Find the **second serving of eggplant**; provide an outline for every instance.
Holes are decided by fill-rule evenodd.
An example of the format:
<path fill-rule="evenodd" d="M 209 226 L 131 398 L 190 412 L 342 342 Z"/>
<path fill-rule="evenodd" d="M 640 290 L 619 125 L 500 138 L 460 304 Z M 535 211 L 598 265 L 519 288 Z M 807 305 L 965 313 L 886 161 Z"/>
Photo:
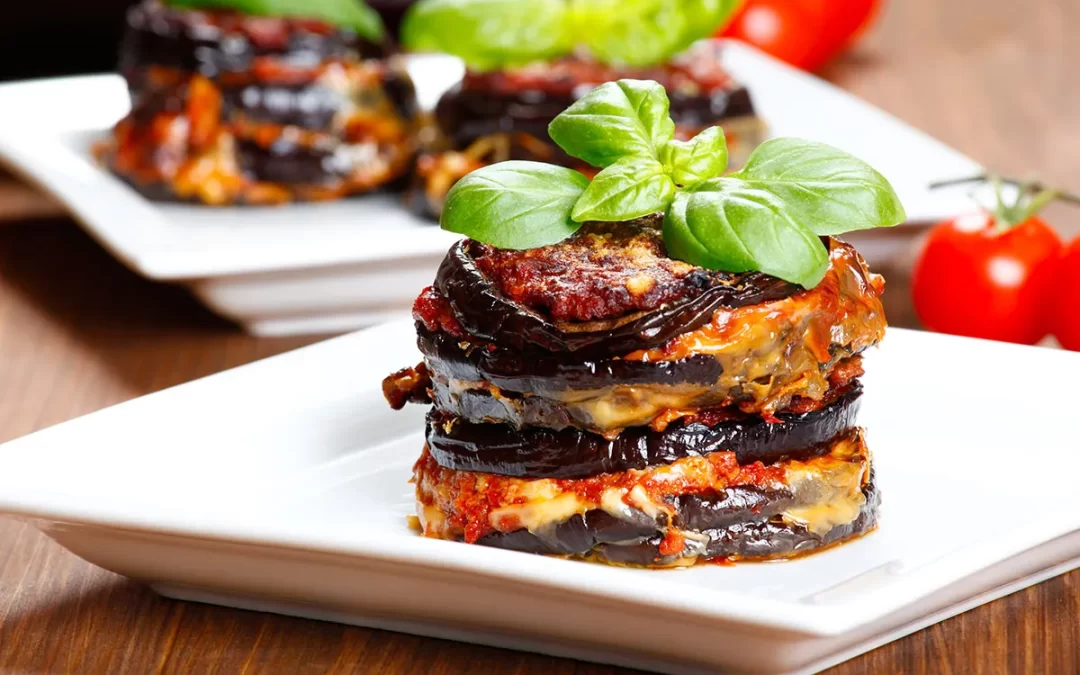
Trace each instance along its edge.
<path fill-rule="evenodd" d="M 414 157 L 416 105 L 414 88 L 400 58 L 393 56 L 376 15 L 361 11 L 348 22 L 335 16 L 321 18 L 301 3 L 298 16 L 254 16 L 223 8 L 230 3 L 207 0 L 146 0 L 129 10 L 120 66 L 131 92 L 132 109 L 98 150 L 101 160 L 115 173 L 150 198 L 201 202 L 210 205 L 241 204 L 276 204 L 290 201 L 332 199 L 382 188 L 405 176 Z"/>
<path fill-rule="evenodd" d="M 468 66 L 464 79 L 442 97 L 433 113 L 421 113 L 407 72 L 375 10 L 358 0 L 313 5 L 296 0 L 144 0 L 129 11 L 119 66 L 131 92 L 132 110 L 96 149 L 99 159 L 113 172 L 151 199 L 190 201 L 210 205 L 277 204 L 300 200 L 328 200 L 407 184 L 406 205 L 422 215 L 438 218 L 450 187 L 475 168 L 511 159 L 537 160 L 572 167 L 591 177 L 593 167 L 564 153 L 545 130 L 557 114 L 599 84 L 621 78 L 656 79 L 669 91 L 677 137 L 686 140 L 716 123 L 724 126 L 733 165 L 738 166 L 766 134 L 747 90 L 725 71 L 718 43 L 696 41 L 714 33 L 732 13 L 733 0 L 698 3 L 637 0 L 629 4 L 587 0 L 429 0 L 376 3 L 376 8 L 396 24 L 403 14 L 405 47 L 446 52 L 463 58 Z"/>
<path fill-rule="evenodd" d="M 757 116 L 749 90 L 724 70 L 721 44 L 707 41 L 691 45 L 697 39 L 714 34 L 728 18 L 733 2 L 700 3 L 715 8 L 701 15 L 687 13 L 682 2 L 578 3 L 566 0 L 493 3 L 482 0 L 419 0 L 406 17 L 402 35 L 407 48 L 432 48 L 464 58 L 468 68 L 463 81 L 443 95 L 423 134 L 416 172 L 407 195 L 409 207 L 417 213 L 438 219 L 449 189 L 463 176 L 482 166 L 511 159 L 557 163 L 593 176 L 595 168 L 563 152 L 548 136 L 547 127 L 558 114 L 601 83 L 627 78 L 658 81 L 668 90 L 677 137 L 685 140 L 716 124 L 724 127 L 733 166 L 739 166 L 766 135 L 765 123 Z M 577 6 L 596 6 L 591 13 L 581 11 L 582 35 L 552 37 L 566 24 L 574 24 Z M 658 30 L 670 33 L 671 41 L 656 49 L 648 49 Z M 558 12 L 559 5 L 567 7 L 565 21 L 545 23 L 545 15 Z M 682 35 L 674 28 L 681 20 L 695 24 Z"/>

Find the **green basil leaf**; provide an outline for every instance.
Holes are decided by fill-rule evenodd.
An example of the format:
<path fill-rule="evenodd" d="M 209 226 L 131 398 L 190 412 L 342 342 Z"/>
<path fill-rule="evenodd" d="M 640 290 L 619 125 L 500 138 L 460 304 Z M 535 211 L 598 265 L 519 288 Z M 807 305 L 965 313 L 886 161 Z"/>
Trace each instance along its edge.
<path fill-rule="evenodd" d="M 385 36 L 385 29 L 378 13 L 361 0 L 167 0 L 167 5 L 188 9 L 216 9 L 233 10 L 247 15 L 314 19 L 350 29 L 363 37 L 373 41 L 381 41 Z"/>
<path fill-rule="evenodd" d="M 547 60 L 567 54 L 573 49 L 574 41 L 571 31 L 570 11 L 565 0 L 422 0 L 409 10 L 402 27 L 402 42 L 407 48 L 417 51 L 440 51 L 459 57 L 473 70 L 488 70 L 520 65 L 535 61 Z"/>
<path fill-rule="evenodd" d="M 742 0 L 578 0 L 574 4 L 574 23 L 581 42 L 599 61 L 634 66 L 647 66 L 665 62 L 703 38 L 709 37 L 725 26 Z"/>
<path fill-rule="evenodd" d="M 635 66 L 646 66 L 664 62 L 681 49 L 676 45 L 687 30 L 687 19 L 678 2 L 667 0 L 579 0 L 574 6 L 574 23 L 581 42 L 594 58 L 603 62 Z"/>
<path fill-rule="evenodd" d="M 624 157 L 657 158 L 658 149 L 674 137 L 674 124 L 669 115 L 670 103 L 664 88 L 656 82 L 625 79 L 603 84 L 576 102 L 553 120 L 549 127 L 549 136 L 568 154 L 597 167 L 608 167 Z"/>
<path fill-rule="evenodd" d="M 656 159 L 624 158 L 597 174 L 573 209 L 572 218 L 577 222 L 594 221 L 620 222 L 666 211 L 674 198 L 677 189 L 662 165 Z"/>
<path fill-rule="evenodd" d="M 714 35 L 727 26 L 733 16 L 742 5 L 745 0 L 679 0 L 672 3 L 679 6 L 685 19 L 685 27 L 678 42 L 673 45 L 676 53 L 681 52 L 697 41 Z"/>
<path fill-rule="evenodd" d="M 403 42 L 409 49 L 441 51 L 461 57 L 474 70 L 486 70 L 511 67 L 570 54 L 577 46 L 585 46 L 596 59 L 609 64 L 647 66 L 664 63 L 699 39 L 711 36 L 725 24 L 742 0 L 421 0 L 409 10 L 403 28 Z M 219 2 L 246 2 L 267 0 L 215 0 Z"/>
<path fill-rule="evenodd" d="M 575 204 L 589 185 L 589 180 L 578 171 L 543 163 L 519 161 L 508 161 L 482 168 L 467 175 L 455 184 L 448 194 L 440 223 L 442 228 L 499 248 L 521 250 L 554 244 L 570 236 L 581 227 L 570 217 Z"/>
<path fill-rule="evenodd" d="M 669 141 L 661 152 L 661 158 L 664 164 L 671 172 L 672 178 L 677 185 L 684 187 L 690 187 L 703 181 L 723 175 L 728 163 L 728 154 L 725 135 L 721 127 L 709 127 L 691 140 L 686 142 L 675 140 Z"/>
<path fill-rule="evenodd" d="M 767 191 L 782 201 L 785 212 L 795 220 L 819 236 L 833 235 L 855 230 L 900 224 L 907 218 L 904 208 L 889 182 L 868 164 L 845 152 L 823 143 L 793 138 L 779 138 L 766 141 L 753 152 L 744 167 L 733 176 L 755 189 Z"/>
<path fill-rule="evenodd" d="M 810 288 L 816 286 L 825 275 L 829 263 L 828 252 L 818 236 L 787 212 L 785 202 L 772 193 L 741 181 L 728 178 L 717 178 L 701 184 L 689 192 L 686 202 L 670 210 L 665 227 L 665 241 L 671 240 L 671 251 L 686 261 L 705 267 L 733 272 L 758 271 Z"/>
<path fill-rule="evenodd" d="M 710 252 L 689 230 L 686 213 L 692 192 L 679 191 L 665 216 L 663 227 L 663 237 L 666 250 L 670 257 L 710 269 L 726 271 L 745 271 L 753 269 L 754 261 L 749 255 L 739 256 L 744 251 L 740 246 L 729 247 L 727 255 L 722 258 L 713 256 Z"/>

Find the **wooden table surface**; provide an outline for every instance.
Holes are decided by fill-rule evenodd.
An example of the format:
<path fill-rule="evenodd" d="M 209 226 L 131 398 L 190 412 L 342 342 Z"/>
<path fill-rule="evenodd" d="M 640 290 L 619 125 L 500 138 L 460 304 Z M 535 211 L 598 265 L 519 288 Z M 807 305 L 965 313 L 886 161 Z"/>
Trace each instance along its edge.
<path fill-rule="evenodd" d="M 67 673 L 223 672 L 508 673 L 618 673 L 619 669 L 404 635 L 164 600 L 137 584 L 84 563 L 23 523 L 0 517 L 0 671 Z M 207 313 L 182 291 L 145 282 L 110 259 L 68 220 L 0 226 L 0 442 L 118 402 L 310 343 L 315 339 L 254 339 Z M 1038 172 L 1051 181 L 1080 187 L 1080 87 L 1073 69 L 1080 64 L 1080 43 L 1073 34 L 1080 23 L 1080 4 L 1074 0 L 949 0 L 893 0 L 879 25 L 857 50 L 825 72 L 830 79 L 998 170 L 1015 174 Z M 1080 673 L 1080 574 L 1079 570 L 957 617 L 839 666 L 834 673 Z M 1054 208 L 1048 215 L 1066 230 L 1080 230 L 1077 212 Z M 903 294 L 892 298 L 898 314 L 905 315 Z"/>

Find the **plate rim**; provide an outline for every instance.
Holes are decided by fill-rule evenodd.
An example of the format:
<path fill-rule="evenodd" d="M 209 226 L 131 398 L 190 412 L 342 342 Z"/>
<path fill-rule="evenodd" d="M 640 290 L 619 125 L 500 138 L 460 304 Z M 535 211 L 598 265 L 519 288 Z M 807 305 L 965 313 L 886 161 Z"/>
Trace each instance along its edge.
<path fill-rule="evenodd" d="M 569 592 L 626 604 L 658 607 L 691 617 L 790 632 L 809 637 L 837 636 L 884 617 L 996 563 L 1021 554 L 1051 540 L 1080 530 L 1080 509 L 1061 509 L 1033 525 L 1011 528 L 998 537 L 979 540 L 916 567 L 884 588 L 860 595 L 859 601 L 822 604 L 741 595 L 732 591 L 697 589 L 690 584 L 641 583 L 640 575 L 611 574 L 607 567 L 426 539 L 403 531 L 390 551 L 362 538 L 347 538 L 319 525 L 255 521 L 233 513 L 231 519 L 206 520 L 205 514 L 168 512 L 168 508 L 134 514 L 110 503 L 87 503 L 77 495 L 63 494 L 8 475 L 6 487 L 0 491 L 0 514 L 58 523 L 181 537 L 347 556 L 355 563 L 406 565 L 413 568 L 467 576 L 476 575 L 527 584 L 532 588 Z M 323 359 L 336 364 L 335 353 L 363 353 L 363 343 L 412 335 L 412 321 L 399 321 L 333 339 L 216 374 L 109 407 L 0 445 L 0 463 L 7 455 L 45 447 L 86 420 L 123 406 L 169 404 L 168 398 L 210 386 L 223 379 L 244 377 L 243 373 L 273 369 L 286 360 Z M 890 328 L 892 340 L 947 341 L 950 348 L 961 348 L 969 339 Z M 1053 360 L 1074 355 L 1049 349 L 992 343 L 996 349 L 1015 350 Z M 357 378 L 380 367 L 376 363 L 357 368 Z M 676 572 L 660 571 L 654 579 Z M 0 473 L 0 487 L 5 485 L 5 476 Z"/>

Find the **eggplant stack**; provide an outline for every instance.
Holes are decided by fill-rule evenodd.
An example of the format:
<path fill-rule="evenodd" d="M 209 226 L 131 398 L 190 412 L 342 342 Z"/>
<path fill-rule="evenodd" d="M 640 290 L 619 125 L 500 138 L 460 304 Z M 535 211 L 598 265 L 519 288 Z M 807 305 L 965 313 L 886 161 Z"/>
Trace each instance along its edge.
<path fill-rule="evenodd" d="M 554 118 L 598 85 L 624 78 L 655 80 L 663 84 L 670 97 L 677 138 L 685 141 L 707 128 L 718 125 L 724 129 L 732 168 L 737 168 L 765 137 L 766 125 L 756 114 L 748 89 L 736 82 L 722 65 L 722 46 L 714 41 L 704 41 L 665 64 L 652 67 L 611 66 L 576 55 L 549 62 L 538 62 L 519 68 L 482 72 L 467 71 L 463 81 L 442 96 L 436 108 L 434 123 L 422 131 L 423 142 L 414 180 L 407 197 L 410 208 L 419 214 L 439 218 L 449 189 L 462 177 L 478 168 L 507 160 L 532 160 L 568 166 L 591 176 L 598 170 L 568 155 L 548 137 L 548 127 Z"/>
<path fill-rule="evenodd" d="M 295 200 L 327 200 L 372 190 L 393 182 L 408 171 L 414 155 L 415 91 L 403 67 L 388 54 L 386 45 L 369 42 L 351 32 L 315 20 L 249 16 L 227 11 L 182 10 L 149 0 L 131 9 L 119 64 L 132 96 L 132 112 L 116 125 L 111 139 L 98 148 L 99 157 L 113 172 L 153 199 L 199 201 L 211 205 L 280 203 Z"/>
<path fill-rule="evenodd" d="M 667 257 L 656 219 L 615 224 L 590 223 L 560 244 L 524 251 L 501 250 L 467 239 L 451 248 L 432 286 L 418 298 L 414 310 L 424 362 L 386 378 L 383 391 L 396 409 L 410 402 L 435 404 L 427 417 L 426 446 L 414 470 L 419 524 L 424 535 L 520 551 L 586 558 L 620 565 L 669 567 L 709 560 L 757 560 L 797 556 L 865 533 L 875 527 L 879 501 L 863 431 L 854 424 L 861 393 L 861 353 L 882 339 L 886 326 L 880 298 L 883 284 L 848 244 L 829 239 L 830 265 L 825 279 L 811 291 L 760 273 L 734 274 L 707 270 Z"/>

